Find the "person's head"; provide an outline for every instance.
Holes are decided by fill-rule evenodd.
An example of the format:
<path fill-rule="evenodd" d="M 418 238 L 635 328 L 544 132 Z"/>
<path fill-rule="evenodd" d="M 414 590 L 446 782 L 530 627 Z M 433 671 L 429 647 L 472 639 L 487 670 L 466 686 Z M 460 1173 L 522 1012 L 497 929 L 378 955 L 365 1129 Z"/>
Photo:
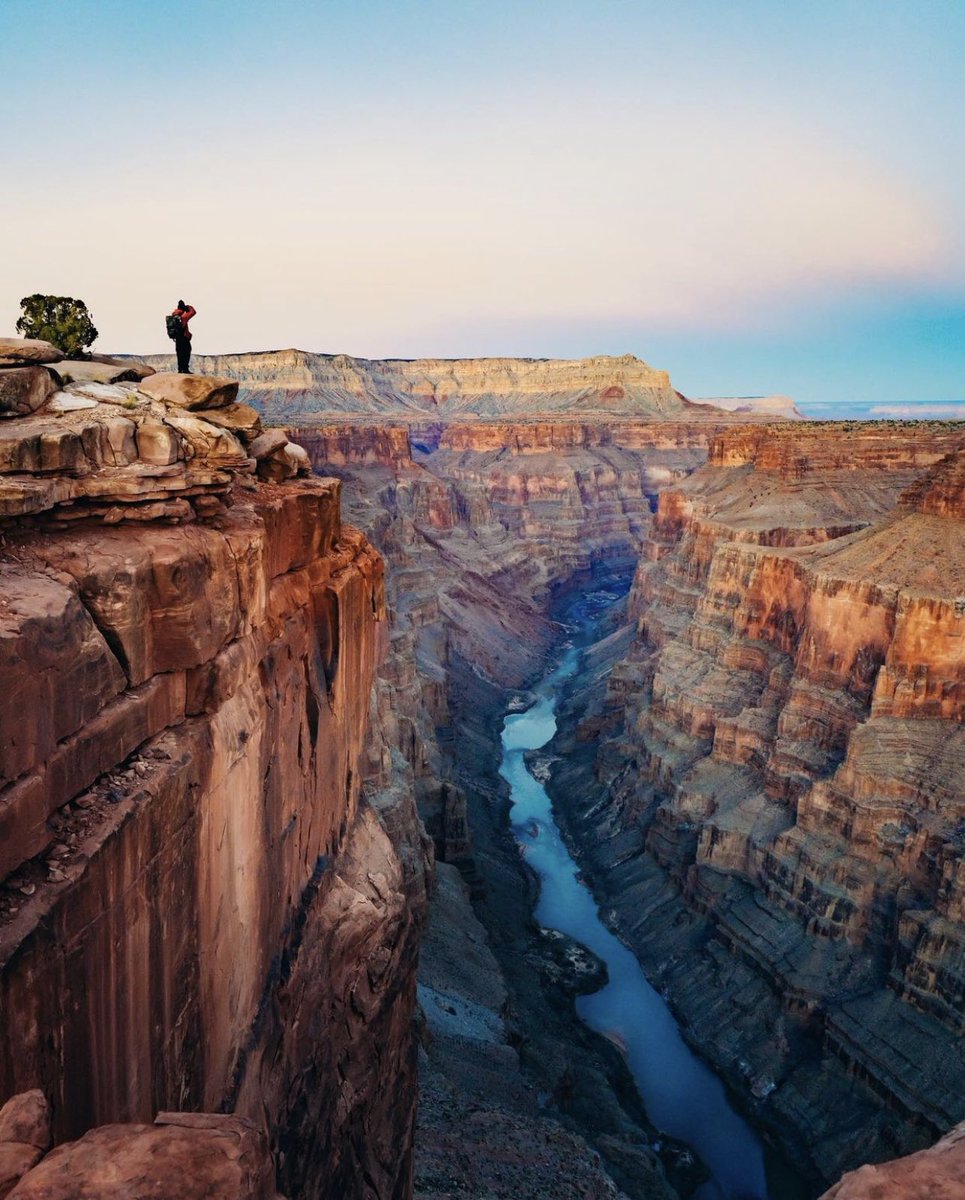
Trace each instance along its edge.
<path fill-rule="evenodd" d="M 183 299 L 179 299 L 177 303 L 177 307 L 181 310 L 186 310 L 187 306 Z"/>

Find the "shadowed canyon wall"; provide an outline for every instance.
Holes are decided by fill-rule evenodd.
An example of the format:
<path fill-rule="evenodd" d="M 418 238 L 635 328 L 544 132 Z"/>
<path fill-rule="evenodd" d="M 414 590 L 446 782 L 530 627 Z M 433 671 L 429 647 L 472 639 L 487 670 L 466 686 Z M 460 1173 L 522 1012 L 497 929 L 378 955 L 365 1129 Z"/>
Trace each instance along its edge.
<path fill-rule="evenodd" d="M 39 1087 L 50 1103 L 58 1143 L 105 1122 L 150 1121 L 159 1110 L 223 1111 L 249 1118 L 267 1135 L 281 1191 L 295 1197 L 409 1196 L 416 1079 L 412 1020 L 420 908 L 413 880 L 426 861 L 403 863 L 361 789 L 359 763 L 367 740 L 374 669 L 387 644 L 382 561 L 362 534 L 341 521 L 339 483 L 329 478 L 266 484 L 253 477 L 258 440 L 239 441 L 220 427 L 229 410 L 185 412 L 180 402 L 155 400 L 167 376 L 143 384 L 58 392 L 59 420 L 45 409 L 2 425 L 0 492 L 10 512 L 44 501 L 40 515 L 4 524 L 0 552 L 0 869 L 0 1098 Z M 155 479 L 176 495 L 158 501 Z"/>

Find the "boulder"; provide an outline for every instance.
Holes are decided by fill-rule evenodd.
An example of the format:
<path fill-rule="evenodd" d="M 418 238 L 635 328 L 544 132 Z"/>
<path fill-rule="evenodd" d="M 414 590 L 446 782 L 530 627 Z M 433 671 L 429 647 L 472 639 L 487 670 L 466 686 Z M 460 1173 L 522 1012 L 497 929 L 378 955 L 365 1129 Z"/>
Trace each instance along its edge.
<path fill-rule="evenodd" d="M 237 381 L 217 377 L 161 372 L 142 380 L 139 386 L 140 391 L 152 398 L 190 410 L 223 408 L 235 403 L 239 385 Z"/>
<path fill-rule="evenodd" d="M 290 441 L 284 448 L 284 452 L 289 461 L 295 466 L 297 471 L 301 474 L 311 474 L 312 470 L 312 465 L 310 457 L 307 451 L 300 445 Z"/>
<path fill-rule="evenodd" d="M 265 1136 L 252 1122 L 235 1116 L 172 1113 L 159 1115 L 154 1125 L 107 1125 L 92 1130 L 76 1141 L 59 1146 L 23 1177 L 10 1195 L 12 1200 L 89 1200 L 93 1197 L 116 1197 L 135 1200 L 274 1200 L 274 1167 Z"/>
<path fill-rule="evenodd" d="M 287 443 L 272 453 L 259 459 L 257 466 L 257 473 L 263 479 L 279 482 L 294 478 L 297 474 L 311 474 L 311 464 L 307 454 L 303 448 L 292 443 Z"/>
<path fill-rule="evenodd" d="M 303 447 L 289 441 L 286 432 L 280 429 L 272 429 L 267 431 L 253 441 L 249 447 L 249 453 L 257 462 L 257 473 L 261 478 L 278 482 L 289 479 L 300 473 L 311 474 L 311 460 Z"/>
<path fill-rule="evenodd" d="M 7 1196 L 25 1174 L 38 1163 L 42 1156 L 42 1152 L 31 1145 L 12 1142 L 10 1143 L 0 1143 L 0 1200 Z"/>
<path fill-rule="evenodd" d="M 110 404 L 123 407 L 131 410 L 152 404 L 148 397 L 141 395 L 129 381 L 115 384 L 85 383 L 70 383 L 63 388 L 66 394 L 85 398 L 101 404 Z"/>
<path fill-rule="evenodd" d="M 139 382 L 144 377 L 129 363 L 108 363 L 100 361 L 74 360 L 67 359 L 56 367 L 64 382 L 111 384 L 121 381 Z"/>
<path fill-rule="evenodd" d="M 0 373 L 0 414 L 10 414 L 18 416 L 25 416 L 39 409 L 59 387 L 51 374 L 41 365 L 3 369 Z"/>
<path fill-rule="evenodd" d="M 905 1157 L 876 1165 L 866 1165 L 844 1176 L 840 1182 L 821 1196 L 820 1200 L 963 1200 L 965 1196 L 965 1122 L 954 1128 L 932 1147 Z"/>
<path fill-rule="evenodd" d="M 160 420 L 152 417 L 143 420 L 138 424 L 136 439 L 138 458 L 145 463 L 164 466 L 175 464 L 182 457 L 181 440 L 173 428 Z"/>
<path fill-rule="evenodd" d="M 266 458 L 280 450 L 288 444 L 288 435 L 283 429 L 269 429 L 251 442 L 248 449 L 251 457 L 257 460 Z"/>
<path fill-rule="evenodd" d="M 187 457 L 220 467 L 241 466 L 247 459 L 246 451 L 236 437 L 228 430 L 208 421 L 207 417 L 170 413 L 163 419 L 182 436 L 188 449 Z"/>
<path fill-rule="evenodd" d="M 253 408 L 247 405 L 240 403 L 206 411 L 204 419 L 228 430 L 236 435 L 246 444 L 250 444 L 261 432 L 261 421 L 259 413 Z"/>
<path fill-rule="evenodd" d="M 35 1089 L 13 1096 L 0 1110 L 0 1143 L 10 1142 L 23 1143 L 45 1152 L 50 1145 L 51 1135 L 49 1106 L 42 1091 Z"/>
<path fill-rule="evenodd" d="M 0 338 L 0 367 L 30 363 L 39 364 L 60 362 L 65 355 L 55 346 L 48 342 L 38 339 Z"/>
<path fill-rule="evenodd" d="M 37 1089 L 13 1096 L 0 1110 L 0 1200 L 4 1198 L 25 1174 L 40 1160 L 50 1144 L 51 1139 L 49 1106 L 42 1092 Z"/>

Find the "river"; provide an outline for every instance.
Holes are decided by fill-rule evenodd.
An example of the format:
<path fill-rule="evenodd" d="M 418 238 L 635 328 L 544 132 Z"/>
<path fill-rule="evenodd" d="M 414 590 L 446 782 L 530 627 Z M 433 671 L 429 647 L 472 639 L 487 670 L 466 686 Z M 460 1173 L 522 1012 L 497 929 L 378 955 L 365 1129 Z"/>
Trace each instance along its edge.
<path fill-rule="evenodd" d="M 701 1200 L 767 1200 L 763 1147 L 751 1128 L 730 1106 L 723 1084 L 687 1046 L 666 1003 L 648 981 L 633 954 L 603 925 L 590 890 L 580 881 L 578 869 L 559 832 L 546 789 L 527 769 L 523 752 L 544 747 L 556 732 L 555 706 L 561 685 L 577 671 L 580 650 L 568 643 L 559 664 L 534 690 L 537 700 L 527 711 L 509 713 L 504 720 L 500 773 L 511 787 L 511 825 L 526 859 L 540 879 L 541 887 L 535 917 L 543 927 L 559 930 L 588 947 L 606 963 L 610 982 L 596 993 L 577 998 L 577 1012 L 588 1025 L 621 1045 L 650 1119 L 657 1128 L 690 1146 L 712 1176 L 694 1195 Z"/>

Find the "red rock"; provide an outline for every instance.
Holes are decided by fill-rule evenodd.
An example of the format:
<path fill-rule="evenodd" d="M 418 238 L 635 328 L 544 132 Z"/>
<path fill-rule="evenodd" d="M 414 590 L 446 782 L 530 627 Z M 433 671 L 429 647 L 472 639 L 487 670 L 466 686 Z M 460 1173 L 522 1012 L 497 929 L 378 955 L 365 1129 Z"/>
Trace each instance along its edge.
<path fill-rule="evenodd" d="M 108 1125 L 91 1131 L 78 1141 L 59 1146 L 23 1178 L 10 1194 L 13 1200 L 90 1200 L 94 1197 L 115 1196 L 133 1200 L 274 1200 L 274 1168 L 264 1134 L 251 1122 L 237 1117 L 208 1114 L 160 1113 L 154 1125 Z"/>
<path fill-rule="evenodd" d="M 44 1152 L 49 1148 L 51 1139 L 49 1106 L 43 1093 L 38 1088 L 12 1097 L 0 1110 L 0 1143 L 20 1143 Z"/>
<path fill-rule="evenodd" d="M 0 570 L 0 590 L 6 602 L 0 610 L 0 675 L 5 683 L 0 693 L 0 805 L 5 785 L 50 758 L 59 742 L 80 730 L 125 687 L 123 671 L 73 588 L 50 578 L 7 569 Z"/>
<path fill-rule="evenodd" d="M 42 1151 L 33 1146 L 15 1142 L 7 1143 L 0 1142 L 0 1200 L 7 1196 L 16 1185 L 41 1159 Z"/>

